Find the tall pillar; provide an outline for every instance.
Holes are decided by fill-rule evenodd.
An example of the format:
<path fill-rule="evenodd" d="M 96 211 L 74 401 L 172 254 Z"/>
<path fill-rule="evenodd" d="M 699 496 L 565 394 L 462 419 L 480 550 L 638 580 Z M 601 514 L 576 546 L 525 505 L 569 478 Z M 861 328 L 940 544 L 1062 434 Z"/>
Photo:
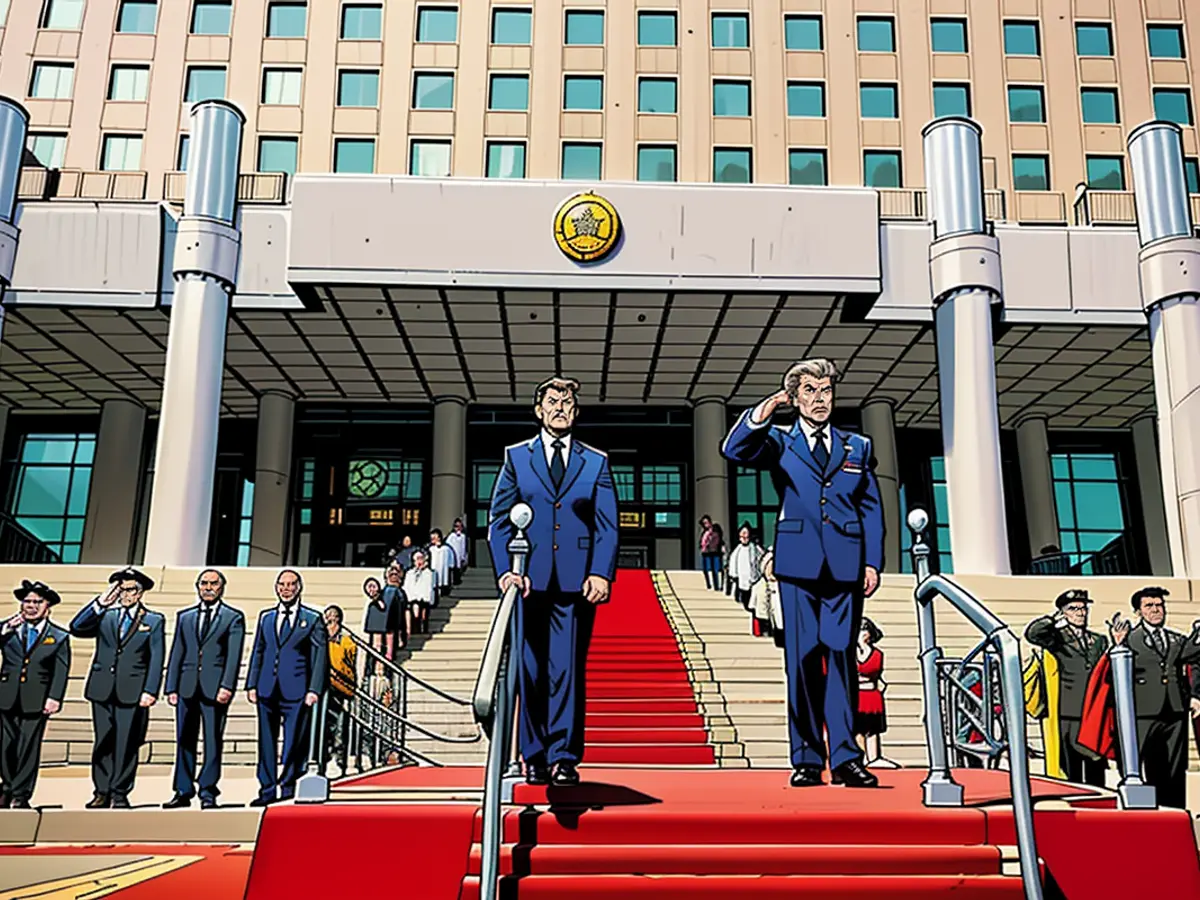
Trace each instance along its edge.
<path fill-rule="evenodd" d="M 7 97 L 0 96 L 0 293 L 6 292 L 12 281 L 20 230 L 15 223 L 16 204 L 19 190 L 21 166 L 25 150 L 29 119 L 27 111 L 17 102 Z M 2 308 L 0 308 L 0 322 L 2 322 Z"/>
<path fill-rule="evenodd" d="M 428 524 L 429 529 L 438 528 L 448 534 L 456 517 L 465 517 L 466 453 L 466 423 L 467 401 L 459 397 L 444 396 L 434 399 L 433 448 L 431 474 L 431 520 Z"/>
<path fill-rule="evenodd" d="M 131 563 L 135 527 L 137 523 L 144 455 L 144 440 L 147 411 L 141 404 L 125 399 L 111 399 L 103 402 L 93 464 L 80 560 L 84 564 L 110 564 L 118 567 Z"/>
<path fill-rule="evenodd" d="M 1181 129 L 1171 122 L 1149 122 L 1132 131 L 1128 141 L 1141 249 L 1139 257 L 1142 300 L 1149 322 L 1157 406 L 1162 489 L 1173 576 L 1180 579 L 1200 576 L 1200 470 L 1195 449 L 1200 445 L 1200 367 L 1196 363 L 1200 349 L 1200 242 L 1194 236 L 1184 170 Z"/>
<path fill-rule="evenodd" d="M 736 539 L 736 529 L 740 523 L 732 521 L 730 517 L 728 481 L 728 463 L 719 451 L 728 431 L 726 400 L 721 397 L 706 397 L 695 401 L 693 413 L 695 520 L 707 514 L 715 522 L 722 525 L 729 547 Z"/>
<path fill-rule="evenodd" d="M 209 538 L 228 312 L 236 285 L 241 233 L 236 226 L 235 206 L 244 116 L 238 108 L 223 100 L 206 100 L 192 106 L 184 213 L 178 224 L 173 264 L 175 287 L 171 311 L 150 515 L 145 557 L 147 564 L 192 566 L 205 565 Z"/>
<path fill-rule="evenodd" d="M 293 444 L 294 400 L 290 395 L 269 390 L 260 396 L 256 451 L 256 460 L 249 562 L 251 566 L 277 567 L 284 564 Z"/>
<path fill-rule="evenodd" d="M 900 506 L 900 490 L 898 454 L 895 431 L 894 403 L 891 399 L 881 398 L 867 401 L 861 408 L 862 430 L 872 441 L 876 468 L 875 473 L 879 487 L 885 527 L 884 556 L 885 571 L 896 573 L 901 572 L 902 558 L 901 543 L 902 513 Z"/>
<path fill-rule="evenodd" d="M 1016 429 L 1018 456 L 1030 553 L 1035 558 L 1042 554 L 1043 548 L 1052 545 L 1061 549 L 1059 523 L 1055 498 L 1046 418 L 1042 416 L 1029 416 L 1019 422 Z"/>
<path fill-rule="evenodd" d="M 1011 573 L 1001 464 L 992 325 L 993 307 L 1003 303 L 999 246 L 985 219 L 984 208 L 980 126 L 968 119 L 953 117 L 936 120 L 923 128 L 925 169 L 933 234 L 930 250 L 930 268 L 951 543 L 955 573 L 1005 575 Z"/>
<path fill-rule="evenodd" d="M 1134 457 L 1151 573 L 1157 576 L 1170 577 L 1172 572 L 1171 554 L 1160 469 L 1160 458 L 1155 417 L 1150 413 L 1134 421 L 1131 428 L 1134 450 Z"/>

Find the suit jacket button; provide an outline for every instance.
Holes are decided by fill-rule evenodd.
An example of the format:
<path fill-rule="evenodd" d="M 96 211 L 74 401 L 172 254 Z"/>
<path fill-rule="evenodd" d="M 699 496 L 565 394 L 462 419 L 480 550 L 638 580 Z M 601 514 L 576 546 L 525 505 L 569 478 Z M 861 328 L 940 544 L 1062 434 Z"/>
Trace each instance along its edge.
<path fill-rule="evenodd" d="M 554 527 L 556 531 L 560 529 L 560 524 L 556 523 Z"/>
<path fill-rule="evenodd" d="M 554 508 L 557 509 L 561 509 L 561 502 L 556 502 Z"/>
<path fill-rule="evenodd" d="M 557 544 L 554 544 L 552 548 L 556 552 L 559 548 Z"/>
<path fill-rule="evenodd" d="M 819 500 L 821 505 L 825 505 L 827 502 L 827 498 L 823 497 Z"/>
<path fill-rule="evenodd" d="M 1168 677 L 1164 676 L 1162 679 L 1162 683 L 1166 686 L 1169 682 L 1169 681 Z"/>
<path fill-rule="evenodd" d="M 827 481 L 823 484 L 826 488 L 830 488 L 832 486 L 832 482 L 831 481 Z"/>

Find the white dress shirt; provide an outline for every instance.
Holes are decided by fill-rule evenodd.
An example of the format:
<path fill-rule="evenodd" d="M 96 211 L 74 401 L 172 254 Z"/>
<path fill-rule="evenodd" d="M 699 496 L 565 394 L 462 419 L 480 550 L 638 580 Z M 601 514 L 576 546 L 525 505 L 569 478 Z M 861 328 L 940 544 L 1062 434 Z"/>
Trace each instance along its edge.
<path fill-rule="evenodd" d="M 415 568 L 409 569 L 405 579 L 405 592 L 410 603 L 419 603 L 429 606 L 433 604 L 434 596 L 437 585 L 437 577 L 433 570 L 427 566 L 419 569 Z"/>
<path fill-rule="evenodd" d="M 215 623 L 219 614 L 222 603 L 223 602 L 219 599 L 210 605 L 201 600 L 197 605 L 197 634 L 200 635 L 203 633 L 205 609 L 211 609 L 209 620 L 209 628 L 211 629 Z"/>
<path fill-rule="evenodd" d="M 281 602 L 277 606 L 277 613 L 275 625 L 277 639 L 282 631 L 285 620 L 290 620 L 289 624 L 292 631 L 296 629 L 299 623 L 299 618 L 298 614 L 300 606 L 299 599 L 292 604 L 289 611 L 288 607 Z"/>
<path fill-rule="evenodd" d="M 569 460 L 572 439 L 570 433 L 557 437 L 543 428 L 540 435 L 548 468 L 552 468 L 555 451 L 552 445 L 555 440 L 562 442 L 562 461 L 565 467 Z"/>

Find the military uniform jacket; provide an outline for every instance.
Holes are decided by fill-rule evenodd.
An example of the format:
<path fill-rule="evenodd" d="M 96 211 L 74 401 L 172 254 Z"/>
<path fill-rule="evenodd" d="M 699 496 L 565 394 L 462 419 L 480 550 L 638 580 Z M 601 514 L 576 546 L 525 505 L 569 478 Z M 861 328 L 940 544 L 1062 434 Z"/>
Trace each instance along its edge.
<path fill-rule="evenodd" d="M 51 622 L 46 622 L 39 640 L 28 654 L 25 650 L 23 626 L 0 638 L 0 712 L 18 712 L 29 715 L 41 713 L 48 698 L 62 702 L 66 690 L 70 665 L 69 633 Z"/>
<path fill-rule="evenodd" d="M 232 692 L 236 690 L 245 634 L 244 613 L 220 602 L 206 634 L 201 640 L 200 629 L 203 620 L 198 606 L 189 607 L 178 614 L 173 640 L 167 666 L 165 689 L 166 694 L 176 693 L 189 700 L 198 694 L 213 702 L 221 688 Z"/>
<path fill-rule="evenodd" d="M 1183 670 L 1186 665 L 1200 663 L 1200 632 L 1184 635 L 1166 628 L 1161 629 L 1167 641 L 1166 654 L 1160 653 L 1149 637 L 1149 629 L 1138 623 L 1131 631 L 1126 641 L 1133 652 L 1134 695 L 1136 715 L 1140 718 L 1183 716 L 1188 708 L 1188 693 Z"/>
<path fill-rule="evenodd" d="M 1059 666 L 1059 717 L 1070 719 L 1082 719 L 1084 698 L 1091 673 L 1108 649 L 1108 638 L 1100 634 L 1085 630 L 1081 638 L 1073 627 L 1058 627 L 1053 616 L 1047 616 L 1035 620 L 1026 628 L 1025 637 L 1028 642 L 1053 654 Z"/>
<path fill-rule="evenodd" d="M 121 618 L 125 610 L 117 605 L 100 610 L 94 602 L 84 607 L 71 622 L 70 631 L 73 636 L 96 639 L 96 647 L 85 689 L 85 699 L 97 703 L 115 702 L 122 705 L 137 705 L 143 692 L 157 697 L 162 682 L 165 656 L 165 621 L 163 615 L 140 606 L 132 624 L 122 641 L 119 635 Z"/>

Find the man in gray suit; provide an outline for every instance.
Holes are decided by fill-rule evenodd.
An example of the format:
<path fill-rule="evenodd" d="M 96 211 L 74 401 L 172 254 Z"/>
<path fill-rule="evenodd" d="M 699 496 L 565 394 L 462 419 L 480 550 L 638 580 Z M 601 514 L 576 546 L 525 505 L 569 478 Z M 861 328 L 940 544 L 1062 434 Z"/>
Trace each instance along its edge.
<path fill-rule="evenodd" d="M 1057 662 L 1059 675 L 1058 692 L 1059 725 L 1062 761 L 1069 781 L 1104 787 L 1107 762 L 1076 743 L 1081 725 L 1084 696 L 1093 670 L 1108 649 L 1108 637 L 1087 629 L 1089 608 L 1092 602 L 1086 590 L 1074 589 L 1063 592 L 1056 600 L 1056 614 L 1035 619 L 1028 625 L 1025 635 L 1027 641 L 1051 654 Z"/>
<path fill-rule="evenodd" d="M 49 620 L 49 609 L 60 602 L 59 595 L 45 583 L 25 581 L 13 592 L 20 604 L 20 611 L 0 626 L 0 809 L 29 809 L 37 778 L 43 735 L 48 718 L 60 711 L 66 688 L 70 665 L 69 634 Z"/>
<path fill-rule="evenodd" d="M 162 614 L 147 609 L 143 603 L 144 594 L 155 583 L 143 573 L 130 567 L 111 574 L 109 590 L 84 607 L 70 623 L 71 635 L 96 639 L 96 648 L 85 689 L 85 698 L 91 702 L 94 730 L 92 765 L 94 796 L 86 808 L 129 809 L 128 794 L 132 791 L 137 771 L 139 750 L 145 739 L 150 707 L 154 705 L 162 682 L 165 651 L 165 621 Z"/>
<path fill-rule="evenodd" d="M 181 611 L 178 615 L 166 672 L 165 692 L 169 703 L 175 707 L 177 748 L 174 781 L 174 797 L 162 805 L 167 809 L 189 807 L 198 787 L 201 809 L 216 808 L 221 769 L 223 732 L 227 714 L 236 686 L 245 633 L 245 620 L 242 612 L 225 604 L 222 600 L 226 584 L 225 576 L 219 570 L 209 569 L 200 573 L 195 585 L 200 603 Z M 196 781 L 197 746 L 202 724 L 204 735 L 204 764 Z"/>
<path fill-rule="evenodd" d="M 1134 697 L 1140 754 L 1146 782 L 1156 787 L 1159 806 L 1186 808 L 1187 728 L 1190 701 L 1184 674 L 1185 665 L 1200 663 L 1200 621 L 1195 622 L 1189 636 L 1167 628 L 1165 599 L 1170 593 L 1162 587 L 1146 587 L 1132 594 L 1131 604 L 1141 621 L 1131 629 L 1128 622 L 1117 623 L 1115 616 L 1112 631 L 1114 644 L 1127 643 L 1133 654 Z"/>

